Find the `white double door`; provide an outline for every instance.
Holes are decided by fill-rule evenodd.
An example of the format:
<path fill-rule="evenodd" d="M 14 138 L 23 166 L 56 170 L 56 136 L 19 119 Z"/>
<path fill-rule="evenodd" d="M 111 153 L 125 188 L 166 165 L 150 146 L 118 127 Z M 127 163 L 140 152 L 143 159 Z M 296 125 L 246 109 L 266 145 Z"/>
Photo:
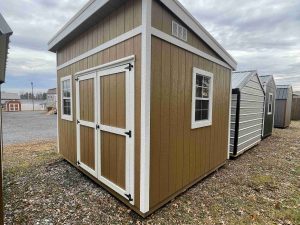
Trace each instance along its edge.
<path fill-rule="evenodd" d="M 80 76 L 76 80 L 76 104 L 77 126 L 77 164 L 82 168 L 113 190 L 127 199 L 132 204 L 134 204 L 134 71 L 132 62 L 126 64 Z"/>

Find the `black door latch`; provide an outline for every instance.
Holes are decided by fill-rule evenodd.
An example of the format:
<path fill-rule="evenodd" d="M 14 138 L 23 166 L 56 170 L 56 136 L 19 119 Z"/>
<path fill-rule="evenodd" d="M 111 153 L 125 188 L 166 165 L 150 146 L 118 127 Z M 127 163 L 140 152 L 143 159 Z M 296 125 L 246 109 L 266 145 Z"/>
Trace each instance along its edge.
<path fill-rule="evenodd" d="M 124 68 L 127 69 L 130 71 L 132 70 L 133 66 L 130 62 L 128 66 L 129 67 Z"/>
<path fill-rule="evenodd" d="M 133 201 L 132 196 L 131 198 L 131 194 L 125 194 L 125 195 L 128 199 L 129 202 Z"/>
<path fill-rule="evenodd" d="M 130 139 L 132 135 L 131 129 L 130 131 L 124 133 L 129 136 Z"/>

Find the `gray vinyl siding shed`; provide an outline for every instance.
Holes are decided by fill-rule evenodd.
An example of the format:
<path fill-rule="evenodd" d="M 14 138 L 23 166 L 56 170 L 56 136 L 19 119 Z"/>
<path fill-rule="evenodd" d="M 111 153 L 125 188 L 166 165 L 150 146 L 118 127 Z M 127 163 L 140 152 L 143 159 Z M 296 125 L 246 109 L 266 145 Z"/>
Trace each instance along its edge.
<path fill-rule="evenodd" d="M 265 94 L 257 73 L 256 71 L 245 71 L 241 72 L 232 72 L 232 94 L 231 117 L 230 147 L 230 154 L 232 157 L 236 157 L 257 144 L 261 141 L 262 135 L 263 124 L 264 116 L 264 104 Z"/>
<path fill-rule="evenodd" d="M 260 75 L 259 78 L 264 89 L 265 93 L 265 103 L 264 114 L 263 133 L 263 138 L 265 138 L 271 135 L 273 130 L 274 124 L 275 107 L 276 91 L 276 86 L 275 81 L 273 75 Z"/>
<path fill-rule="evenodd" d="M 291 85 L 277 85 L 276 96 L 275 111 L 275 115 L 274 126 L 277 128 L 288 128 L 291 122 L 292 101 L 293 90 Z"/>

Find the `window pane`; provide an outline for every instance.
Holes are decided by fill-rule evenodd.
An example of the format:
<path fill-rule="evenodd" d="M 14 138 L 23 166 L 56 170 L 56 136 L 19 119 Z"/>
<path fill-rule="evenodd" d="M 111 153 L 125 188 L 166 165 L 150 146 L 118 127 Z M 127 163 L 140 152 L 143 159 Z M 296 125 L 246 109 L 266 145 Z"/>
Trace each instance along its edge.
<path fill-rule="evenodd" d="M 202 98 L 202 87 L 196 87 L 196 97 L 198 97 Z"/>
<path fill-rule="evenodd" d="M 203 76 L 203 87 L 207 87 L 208 88 L 209 87 L 209 83 L 210 79 L 209 77 Z"/>
<path fill-rule="evenodd" d="M 200 121 L 201 119 L 201 110 L 196 110 L 195 113 L 195 121 Z"/>
<path fill-rule="evenodd" d="M 201 119 L 204 120 L 208 120 L 208 110 L 202 110 L 201 113 Z"/>
<path fill-rule="evenodd" d="M 209 90 L 210 89 L 206 88 L 201 89 L 203 90 L 202 94 L 203 92 L 203 98 L 209 98 Z"/>
<path fill-rule="evenodd" d="M 201 104 L 202 100 L 196 100 L 196 105 L 195 109 L 197 110 L 201 110 Z"/>
<path fill-rule="evenodd" d="M 67 115 L 71 115 L 71 103 L 70 99 L 64 99 L 63 102 L 63 114 Z"/>
<path fill-rule="evenodd" d="M 204 110 L 208 110 L 209 108 L 209 101 L 207 100 L 202 100 L 201 103 L 201 109 Z"/>
<path fill-rule="evenodd" d="M 65 97 L 70 97 L 70 90 L 64 90 L 63 95 Z"/>
<path fill-rule="evenodd" d="M 198 86 L 202 86 L 203 77 L 202 76 L 197 74 L 196 77 L 196 85 Z"/>
<path fill-rule="evenodd" d="M 267 111 L 271 112 L 272 110 L 272 106 L 273 105 L 269 104 L 269 110 Z"/>

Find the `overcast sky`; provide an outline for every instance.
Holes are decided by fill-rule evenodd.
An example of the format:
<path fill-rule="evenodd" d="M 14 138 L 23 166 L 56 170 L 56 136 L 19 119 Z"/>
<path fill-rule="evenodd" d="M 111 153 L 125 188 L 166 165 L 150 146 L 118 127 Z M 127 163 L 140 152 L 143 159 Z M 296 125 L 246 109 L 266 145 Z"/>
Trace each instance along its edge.
<path fill-rule="evenodd" d="M 179 0 L 235 59 L 238 63 L 238 70 L 256 69 L 261 74 L 274 74 L 277 83 L 292 84 L 294 89 L 300 91 L 300 0 L 265 0 L 255 1 L 233 0 Z M 56 63 L 55 54 L 47 52 L 47 42 L 67 20 L 73 16 L 88 0 L 3 0 L 0 4 L 0 11 L 8 22 L 14 33 L 11 40 L 7 70 L 7 80 L 3 90 L 14 91 L 28 90 L 33 80 L 36 90 L 41 91 L 56 86 Z"/>

